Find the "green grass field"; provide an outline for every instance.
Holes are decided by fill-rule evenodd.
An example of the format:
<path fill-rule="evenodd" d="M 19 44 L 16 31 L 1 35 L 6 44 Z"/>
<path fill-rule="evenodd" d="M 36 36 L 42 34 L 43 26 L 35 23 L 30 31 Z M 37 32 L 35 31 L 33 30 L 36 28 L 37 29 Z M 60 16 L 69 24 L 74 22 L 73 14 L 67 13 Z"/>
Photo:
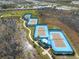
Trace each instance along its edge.
<path fill-rule="evenodd" d="M 14 16 L 20 16 L 21 19 L 23 15 L 29 13 L 30 13 L 34 16 L 33 17 L 35 16 L 36 18 L 38 14 L 37 10 L 20 10 L 18 11 L 5 11 L 1 13 L 0 12 L 0 16 L 4 17 L 8 17 L 11 16 L 9 17 Z M 31 45 L 32 44 L 33 45 L 37 52 L 39 56 L 38 55 L 38 59 L 49 59 L 48 55 L 42 55 L 43 50 L 39 47 L 35 45 L 36 44 L 32 42 L 34 41 L 31 41 L 28 35 L 26 35 L 27 38 Z M 33 37 L 33 32 L 34 34 L 33 30 L 34 32 L 34 27 L 29 27 L 32 31 L 32 39 Z M 26 31 L 27 34 L 29 34 L 29 31 L 27 30 L 23 27 Z M 23 22 L 24 21 L 20 22 L 23 23 Z M 19 22 L 19 21 L 18 20 L 18 22 Z"/>
<path fill-rule="evenodd" d="M 7 11 L 0 13 L 0 15 L 4 17 L 13 16 L 20 16 L 21 19 L 23 15 L 29 13 L 30 13 L 34 16 L 32 17 L 39 17 L 38 14 L 39 16 L 39 11 L 35 10 L 24 10 L 20 11 Z M 49 59 L 48 55 L 42 55 L 43 50 L 40 48 L 40 46 L 35 45 L 33 41 L 30 40 L 29 35 L 26 35 L 27 38 L 30 43 L 31 44 L 32 44 L 34 48 L 35 48 L 39 56 L 38 59 Z M 60 19 L 55 18 L 57 19 L 54 18 L 50 19 L 47 19 L 47 21 L 42 19 L 43 18 L 39 18 L 39 24 L 45 24 L 49 21 L 48 20 L 54 21 L 58 21 Z M 63 28 L 59 27 L 56 25 L 51 25 L 51 27 L 49 22 L 48 24 L 48 28 L 51 29 L 61 29 L 65 30 Z M 34 31 L 34 27 L 28 27 L 32 32 L 31 36 L 32 36 L 33 39 Z M 71 58 L 67 56 L 66 57 L 67 59 L 69 58 L 72 59 L 74 58 L 75 59 L 77 58 L 75 56 L 71 56 Z M 57 56 L 56 55 L 56 59 L 62 59 L 60 57 L 62 56 Z M 29 34 L 29 31 L 24 28 L 25 29 L 27 34 Z M 51 51 L 50 50 L 50 54 L 53 55 Z M 22 21 L 22 23 L 23 23 L 23 22 Z M 53 23 L 53 22 L 52 21 L 52 23 Z M 62 57 L 62 58 L 63 58 L 64 57 Z"/>
<path fill-rule="evenodd" d="M 30 13 L 34 15 L 37 15 L 37 10 L 20 10 L 18 11 L 5 11 L 1 13 L 1 16 L 20 16 L 21 17 L 25 14 Z"/>

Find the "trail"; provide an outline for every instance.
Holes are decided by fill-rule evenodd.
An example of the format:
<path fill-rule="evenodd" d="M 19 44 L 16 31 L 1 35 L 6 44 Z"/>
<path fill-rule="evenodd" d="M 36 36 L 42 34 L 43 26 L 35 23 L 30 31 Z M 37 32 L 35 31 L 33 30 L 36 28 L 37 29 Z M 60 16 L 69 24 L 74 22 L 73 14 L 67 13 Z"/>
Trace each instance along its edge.
<path fill-rule="evenodd" d="M 34 42 L 38 47 L 39 45 L 37 42 L 32 39 L 31 34 L 32 33 L 30 29 L 29 28 L 25 26 L 25 21 L 23 20 L 24 21 L 23 25 L 29 32 L 29 39 L 30 37 L 31 41 L 35 41 Z M 44 52 L 45 53 L 48 55 L 50 59 L 54 59 L 53 58 L 49 53 L 48 51 L 41 47 L 40 47 Z"/>

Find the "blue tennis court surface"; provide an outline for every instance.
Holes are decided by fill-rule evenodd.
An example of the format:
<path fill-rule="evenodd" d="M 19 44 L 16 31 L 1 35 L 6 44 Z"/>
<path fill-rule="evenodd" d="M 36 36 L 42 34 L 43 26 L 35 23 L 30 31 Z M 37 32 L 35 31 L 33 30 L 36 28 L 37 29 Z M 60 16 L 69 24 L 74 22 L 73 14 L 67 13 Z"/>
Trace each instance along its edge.
<path fill-rule="evenodd" d="M 55 54 L 72 54 L 73 52 L 73 50 L 68 41 L 66 37 L 62 31 L 59 31 L 55 30 L 57 31 L 53 30 L 51 31 L 49 31 L 49 36 L 50 34 L 49 39 L 51 40 L 51 44 L 52 48 L 53 49 Z"/>
<path fill-rule="evenodd" d="M 36 25 L 38 22 L 38 18 L 30 18 L 28 22 L 28 25 Z"/>
<path fill-rule="evenodd" d="M 32 16 L 32 14 L 26 14 L 23 16 L 24 20 L 28 21 Z"/>
<path fill-rule="evenodd" d="M 36 17 L 32 17 L 32 14 L 25 14 L 23 17 L 24 20 L 27 21 L 26 26 L 32 26 L 37 24 L 38 22 L 38 18 Z"/>
<path fill-rule="evenodd" d="M 48 26 L 43 24 L 44 25 L 38 25 L 38 18 L 33 18 L 31 14 L 28 14 L 24 15 L 24 20 L 28 21 L 27 22 L 26 25 L 28 26 L 32 25 L 30 26 L 35 25 L 34 34 L 34 39 L 37 40 L 39 39 L 39 41 L 47 45 L 44 45 L 49 48 L 50 46 L 52 49 L 54 54 L 73 54 L 74 51 L 73 50 L 68 40 L 68 39 L 63 31 L 55 29 L 49 30 L 48 31 Z"/>
<path fill-rule="evenodd" d="M 42 43 L 45 43 L 49 45 L 51 44 L 50 40 L 46 39 L 41 39 L 43 38 L 40 39 Z"/>
<path fill-rule="evenodd" d="M 46 25 L 36 25 L 35 29 L 34 38 L 40 37 L 41 38 L 48 38 L 48 26 Z"/>

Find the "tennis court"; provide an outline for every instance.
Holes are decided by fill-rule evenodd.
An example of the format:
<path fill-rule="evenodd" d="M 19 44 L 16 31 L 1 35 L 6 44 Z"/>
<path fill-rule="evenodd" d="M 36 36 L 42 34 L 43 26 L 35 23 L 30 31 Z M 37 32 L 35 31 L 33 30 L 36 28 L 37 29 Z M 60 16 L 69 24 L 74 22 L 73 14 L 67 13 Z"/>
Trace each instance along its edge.
<path fill-rule="evenodd" d="M 27 25 L 36 25 L 38 22 L 38 18 L 30 18 Z"/>
<path fill-rule="evenodd" d="M 34 38 L 40 37 L 41 38 L 48 38 L 48 26 L 46 25 L 36 25 L 35 29 Z"/>
<path fill-rule="evenodd" d="M 50 34 L 49 39 L 51 40 L 51 44 L 52 48 L 53 49 L 55 54 L 72 54 L 73 52 L 73 50 L 70 44 L 69 44 L 68 40 L 64 34 L 64 32 L 59 30 L 58 31 L 56 30 L 57 31 L 53 30 L 51 31 L 49 31 L 49 36 Z"/>

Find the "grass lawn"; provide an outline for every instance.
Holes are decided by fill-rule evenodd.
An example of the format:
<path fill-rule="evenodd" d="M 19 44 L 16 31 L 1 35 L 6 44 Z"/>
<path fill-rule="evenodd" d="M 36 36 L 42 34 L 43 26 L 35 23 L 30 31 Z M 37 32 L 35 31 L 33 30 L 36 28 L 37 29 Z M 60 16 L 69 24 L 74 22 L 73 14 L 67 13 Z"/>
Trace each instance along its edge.
<path fill-rule="evenodd" d="M 38 14 L 37 10 L 24 10 L 20 11 L 6 11 L 2 12 L 1 16 L 5 17 L 14 16 L 19 16 L 21 17 L 25 14 L 30 13 L 34 16 L 33 17 L 35 16 L 36 18 Z M 41 48 L 35 45 L 35 43 L 34 42 L 30 40 L 29 35 L 29 31 L 27 30 L 23 27 L 22 29 L 25 29 L 27 34 L 26 36 L 30 44 L 32 44 L 32 45 L 37 47 L 34 47 L 36 50 L 39 56 L 38 55 L 38 59 L 49 59 L 48 55 L 42 55 L 43 50 Z M 33 35 L 31 35 L 33 39 L 34 27 L 29 27 L 30 30 L 31 28 L 32 34 Z M 19 22 L 18 20 L 17 24 Z M 20 22 L 23 23 L 23 22 L 24 21 Z"/>
<path fill-rule="evenodd" d="M 38 14 L 37 10 L 21 10 L 17 11 L 5 11 L 1 13 L 4 13 L 0 16 L 20 16 L 21 17 L 25 14 L 30 13 L 34 15 L 32 16 L 36 16 Z"/>
<path fill-rule="evenodd" d="M 72 31 L 67 26 L 64 25 L 60 25 L 61 23 L 60 23 L 58 18 L 52 18 L 52 19 L 46 18 L 46 20 L 43 19 L 42 18 L 39 18 L 39 24 L 47 24 L 49 29 L 63 29 L 66 33 L 71 42 L 72 41 L 72 38 L 71 38 L 69 33 Z M 31 13 L 33 15 L 33 17 L 40 17 L 38 16 L 38 11 L 37 10 L 7 11 L 1 13 L 1 16 L 7 17 L 7 16 L 20 16 L 22 18 L 23 15 L 27 13 Z M 30 38 L 29 38 L 29 31 L 24 28 L 27 34 L 26 36 L 30 44 L 32 44 L 33 46 L 35 48 L 39 56 L 38 59 L 49 59 L 48 55 L 42 55 L 43 50 L 40 48 L 40 46 L 35 45 L 35 43 L 33 41 L 30 40 Z M 32 31 L 32 34 L 31 34 L 32 38 L 34 38 L 33 36 L 34 36 L 34 27 L 28 27 Z M 53 55 L 51 51 L 49 51 L 51 55 L 52 54 Z M 55 58 L 58 59 L 60 57 L 58 56 L 58 58 Z M 19 22 L 19 21 L 18 22 Z M 66 28 L 67 27 L 67 28 Z M 67 31 L 68 30 L 68 31 Z M 70 30 L 70 31 L 69 30 Z M 77 49 L 77 48 L 76 48 Z M 78 51 L 79 52 L 79 51 Z M 57 56 L 56 56 L 57 57 Z M 74 57 L 74 56 L 73 56 Z M 61 58 L 60 59 L 61 59 Z M 75 58 L 74 59 L 75 59 Z"/>

